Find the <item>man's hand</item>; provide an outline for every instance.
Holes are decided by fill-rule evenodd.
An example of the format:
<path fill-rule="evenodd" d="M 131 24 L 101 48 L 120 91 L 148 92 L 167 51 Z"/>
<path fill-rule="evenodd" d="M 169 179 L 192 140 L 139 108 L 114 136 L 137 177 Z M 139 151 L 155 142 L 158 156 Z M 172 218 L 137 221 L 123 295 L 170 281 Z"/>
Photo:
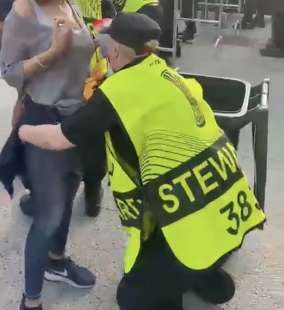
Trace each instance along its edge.
<path fill-rule="evenodd" d="M 18 135 L 22 142 L 27 142 L 27 139 L 26 141 L 29 131 L 29 127 L 32 127 L 28 125 L 22 125 L 19 129 Z"/>
<path fill-rule="evenodd" d="M 32 144 L 38 147 L 49 150 L 55 150 L 59 151 L 75 147 L 68 139 L 66 139 L 62 132 L 60 124 L 56 125 L 42 125 L 36 126 L 26 125 L 22 125 L 19 130 L 19 137 L 23 142 Z"/>

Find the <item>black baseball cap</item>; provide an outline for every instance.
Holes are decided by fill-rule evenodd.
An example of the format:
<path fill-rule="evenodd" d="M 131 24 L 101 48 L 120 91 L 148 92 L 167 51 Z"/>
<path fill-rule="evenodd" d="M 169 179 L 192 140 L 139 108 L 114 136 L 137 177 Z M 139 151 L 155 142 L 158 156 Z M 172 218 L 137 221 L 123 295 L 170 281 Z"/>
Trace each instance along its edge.
<path fill-rule="evenodd" d="M 110 26 L 106 28 L 101 32 L 109 35 L 113 39 L 117 42 L 135 50 L 137 54 L 138 53 L 143 53 L 146 43 L 152 40 L 156 40 L 159 41 L 161 34 L 161 29 L 157 22 L 152 19 L 144 14 L 136 13 L 119 13 L 113 20 Z"/>

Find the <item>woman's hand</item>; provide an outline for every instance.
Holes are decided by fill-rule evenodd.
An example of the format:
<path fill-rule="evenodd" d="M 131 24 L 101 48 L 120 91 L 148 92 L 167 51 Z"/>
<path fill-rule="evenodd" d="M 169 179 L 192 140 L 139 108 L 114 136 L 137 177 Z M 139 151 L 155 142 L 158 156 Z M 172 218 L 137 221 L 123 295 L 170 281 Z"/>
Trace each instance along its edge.
<path fill-rule="evenodd" d="M 53 64 L 53 62 L 57 60 L 57 58 L 61 56 L 71 47 L 73 39 L 72 24 L 65 18 L 60 18 L 62 17 L 54 19 L 53 31 L 53 35 L 51 47 L 46 51 L 40 54 L 36 55 L 32 58 L 25 61 L 24 64 L 24 74 L 26 77 L 30 77 L 39 72 L 43 71 L 48 70 L 49 66 Z"/>
<path fill-rule="evenodd" d="M 57 56 L 61 56 L 63 54 L 69 49 L 72 44 L 73 35 L 72 30 L 72 26 L 70 22 L 65 18 L 63 18 L 59 17 L 61 18 L 56 18 L 54 19 L 53 32 L 53 36 L 51 48 L 52 52 Z"/>

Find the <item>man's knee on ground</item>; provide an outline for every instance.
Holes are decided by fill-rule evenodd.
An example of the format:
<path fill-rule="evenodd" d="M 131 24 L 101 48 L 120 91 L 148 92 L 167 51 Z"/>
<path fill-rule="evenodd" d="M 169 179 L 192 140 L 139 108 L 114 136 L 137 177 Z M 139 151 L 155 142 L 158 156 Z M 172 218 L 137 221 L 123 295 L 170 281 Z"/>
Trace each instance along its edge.
<path fill-rule="evenodd" d="M 141 290 L 137 287 L 135 285 L 131 285 L 129 282 L 122 279 L 118 286 L 116 297 L 118 306 L 119 305 L 120 309 L 130 310 L 138 308 L 137 303 L 141 302 L 144 298 L 141 298 Z"/>

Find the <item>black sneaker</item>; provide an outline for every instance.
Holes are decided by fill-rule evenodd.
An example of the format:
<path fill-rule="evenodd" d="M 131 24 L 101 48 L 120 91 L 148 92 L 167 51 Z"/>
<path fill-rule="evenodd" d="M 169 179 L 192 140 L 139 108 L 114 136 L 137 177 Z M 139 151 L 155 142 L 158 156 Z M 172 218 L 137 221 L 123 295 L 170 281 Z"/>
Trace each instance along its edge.
<path fill-rule="evenodd" d="M 46 271 L 44 276 L 47 281 L 62 282 L 66 283 L 74 287 L 83 289 L 92 288 L 95 284 L 96 280 L 94 274 L 90 272 L 87 268 L 81 267 L 77 265 L 69 258 L 67 258 L 60 260 L 55 260 L 49 259 L 48 267 Z"/>
<path fill-rule="evenodd" d="M 31 217 L 35 214 L 34 213 L 33 207 L 31 199 L 31 194 L 24 194 L 20 199 L 19 205 L 21 210 L 23 213 L 24 214 L 30 217 Z"/>
<path fill-rule="evenodd" d="M 96 217 L 99 215 L 101 208 L 101 204 L 103 196 L 103 190 L 101 186 L 101 181 L 97 184 L 93 184 L 91 183 L 85 182 L 85 186 L 84 190 L 85 194 L 85 206 L 86 214 L 90 217 Z"/>
<path fill-rule="evenodd" d="M 22 299 L 19 310 L 43 310 L 43 309 L 42 305 L 41 305 L 37 307 L 31 307 L 33 308 L 27 307 L 25 305 L 25 296 L 23 296 Z"/>

